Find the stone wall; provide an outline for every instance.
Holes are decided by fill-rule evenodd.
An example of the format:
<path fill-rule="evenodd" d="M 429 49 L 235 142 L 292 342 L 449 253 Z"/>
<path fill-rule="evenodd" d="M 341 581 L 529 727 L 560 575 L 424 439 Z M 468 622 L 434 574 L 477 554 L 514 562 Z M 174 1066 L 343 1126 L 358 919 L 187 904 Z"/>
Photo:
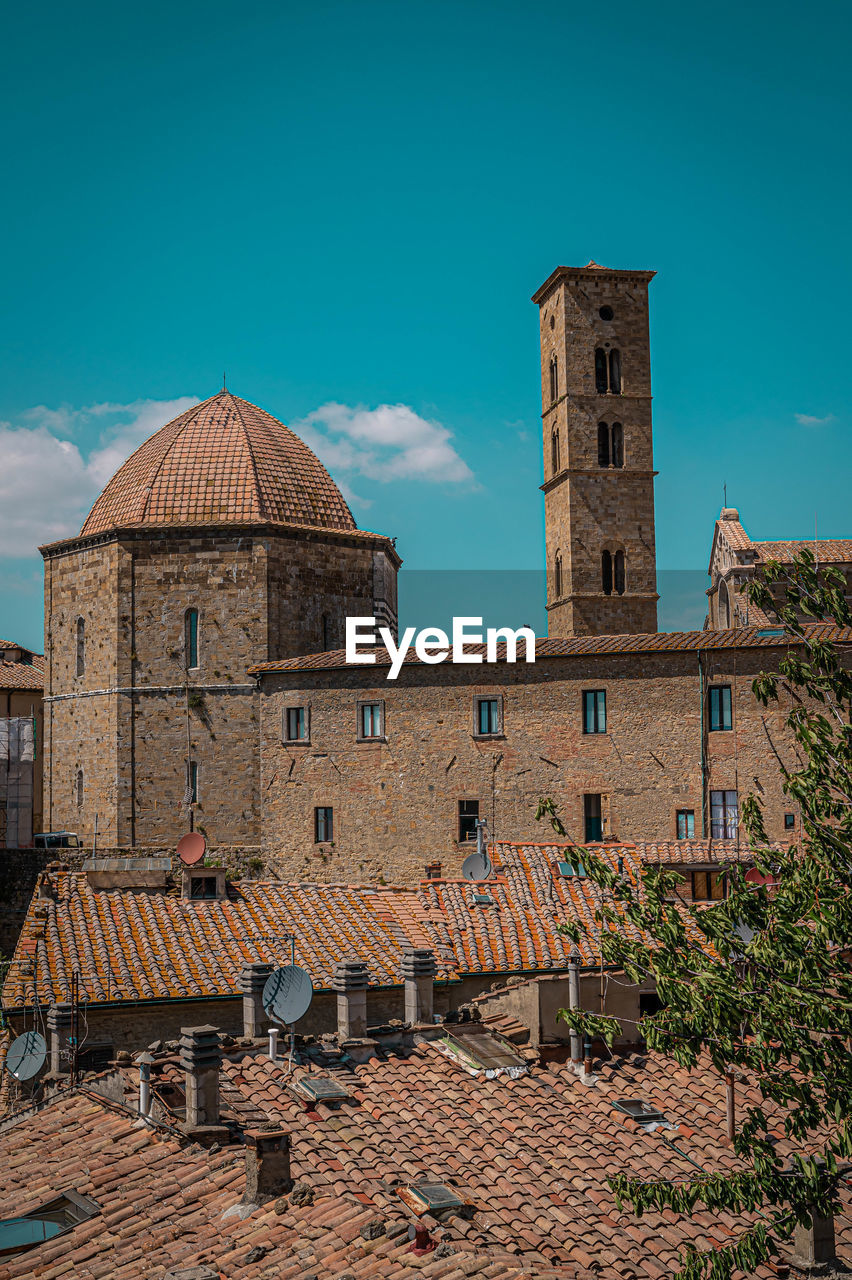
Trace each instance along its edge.
<path fill-rule="evenodd" d="M 741 798 L 753 791 L 761 800 L 770 839 L 789 837 L 783 817 L 795 807 L 783 796 L 775 752 L 788 766 L 794 763 L 793 745 L 782 722 L 787 708 L 762 708 L 753 697 L 750 681 L 762 669 L 776 667 L 781 650 L 740 648 L 698 652 L 678 650 L 582 655 L 495 666 L 405 665 L 396 681 L 385 681 L 386 667 L 269 673 L 262 680 L 261 706 L 263 845 L 267 859 L 283 878 L 414 883 L 423 877 L 425 864 L 440 860 L 445 874 L 456 874 L 468 849 L 458 841 L 458 801 L 477 800 L 491 840 L 546 842 L 553 833 L 533 817 L 540 796 L 552 796 L 573 839 L 584 840 L 584 794 L 602 795 L 607 834 L 626 841 L 675 839 L 677 810 L 692 810 L 696 838 L 710 833 L 709 790 L 738 790 Z M 708 732 L 700 691 L 712 682 L 732 685 L 734 731 Z M 474 701 L 479 695 L 502 698 L 502 734 L 491 739 L 474 735 Z M 384 702 L 385 740 L 357 741 L 356 704 L 364 699 Z M 587 735 L 583 733 L 582 692 L 589 689 L 606 690 L 607 733 Z M 310 742 L 298 744 L 282 742 L 283 709 L 296 704 L 310 709 Z M 333 807 L 334 842 L 315 842 L 314 807 Z"/>
<path fill-rule="evenodd" d="M 568 270 L 539 301 L 542 384 L 546 555 L 548 590 L 548 629 L 550 635 L 636 633 L 656 630 L 656 579 L 648 296 L 648 279 L 643 273 Z M 621 353 L 621 394 L 598 394 L 595 381 L 595 348 Z M 623 434 L 623 467 L 600 467 L 598 455 L 598 425 L 620 423 Z M 624 595 L 602 593 L 601 554 L 604 549 L 625 553 L 626 587 Z M 551 396 L 551 363 L 555 358 L 558 371 L 557 396 Z M 556 556 L 561 557 L 561 592 L 556 588 Z M 612 308 L 612 320 L 604 320 L 599 313 L 603 305 Z M 558 464 L 554 465 L 553 437 L 558 432 Z"/>

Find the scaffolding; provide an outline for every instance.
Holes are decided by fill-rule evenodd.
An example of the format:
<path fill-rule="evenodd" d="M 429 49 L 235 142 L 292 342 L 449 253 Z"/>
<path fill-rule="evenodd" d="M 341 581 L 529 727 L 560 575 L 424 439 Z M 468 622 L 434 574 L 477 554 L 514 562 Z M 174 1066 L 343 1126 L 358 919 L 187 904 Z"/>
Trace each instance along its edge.
<path fill-rule="evenodd" d="M 22 848 L 32 844 L 33 827 L 35 734 L 33 717 L 0 718 L 0 848 Z"/>

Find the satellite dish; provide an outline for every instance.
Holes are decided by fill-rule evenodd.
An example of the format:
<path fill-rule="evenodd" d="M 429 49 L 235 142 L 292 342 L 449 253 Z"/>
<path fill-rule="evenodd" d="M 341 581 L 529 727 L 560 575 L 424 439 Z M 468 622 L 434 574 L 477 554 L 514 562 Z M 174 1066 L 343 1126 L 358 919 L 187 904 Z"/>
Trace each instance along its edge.
<path fill-rule="evenodd" d="M 292 1025 L 303 1016 L 311 1004 L 313 992 L 311 977 L 304 969 L 294 965 L 289 965 L 275 970 L 266 981 L 262 995 L 262 1004 L 268 1016 L 284 1025 Z"/>
<path fill-rule="evenodd" d="M 182 836 L 177 845 L 177 854 L 184 865 L 191 866 L 200 862 L 204 857 L 206 850 L 206 840 L 199 832 L 192 832 Z"/>
<path fill-rule="evenodd" d="M 6 1065 L 10 1074 L 19 1081 L 25 1081 L 37 1075 L 46 1061 L 47 1047 L 44 1038 L 35 1030 L 24 1033 L 13 1042 L 6 1055 Z"/>
<path fill-rule="evenodd" d="M 470 854 L 464 861 L 462 867 L 462 876 L 467 879 L 477 881 L 485 880 L 490 877 L 492 870 L 492 865 L 486 853 L 475 852 Z"/>

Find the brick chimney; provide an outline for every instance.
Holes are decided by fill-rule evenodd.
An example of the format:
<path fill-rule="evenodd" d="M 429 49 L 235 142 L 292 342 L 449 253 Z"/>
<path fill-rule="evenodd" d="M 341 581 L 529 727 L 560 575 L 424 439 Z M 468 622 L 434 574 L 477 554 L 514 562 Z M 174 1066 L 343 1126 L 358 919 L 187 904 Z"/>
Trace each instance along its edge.
<path fill-rule="evenodd" d="M 72 1024 L 72 1004 L 63 1002 L 50 1005 L 47 1016 L 50 1045 L 50 1070 L 53 1075 L 66 1074 L 70 1073 L 70 1043 Z"/>
<path fill-rule="evenodd" d="M 337 993 L 337 1026 L 339 1042 L 366 1037 L 367 1032 L 367 1018 L 366 995 L 369 978 L 366 963 L 354 958 L 337 962 L 333 980 L 333 988 Z"/>
<path fill-rule="evenodd" d="M 246 1189 L 243 1199 L 244 1203 L 260 1204 L 280 1196 L 292 1188 L 290 1172 L 290 1138 L 288 1133 L 280 1129 L 269 1128 L 245 1131 Z"/>
<path fill-rule="evenodd" d="M 181 1028 L 180 1051 L 180 1061 L 185 1070 L 186 1119 L 185 1126 L 188 1130 L 208 1126 L 217 1126 L 219 1122 L 219 1070 L 222 1056 L 218 1030 L 209 1024 L 195 1027 Z"/>
<path fill-rule="evenodd" d="M 795 1226 L 790 1259 L 796 1267 L 806 1271 L 818 1269 L 822 1273 L 822 1264 L 836 1261 L 835 1226 L 833 1217 L 825 1218 L 814 1214 L 810 1224 Z"/>
<path fill-rule="evenodd" d="M 433 1023 L 433 1010 L 434 978 L 436 971 L 436 963 L 434 953 L 431 949 L 409 949 L 404 952 L 402 959 L 402 975 L 404 980 L 405 1000 L 404 1018 L 407 1023 Z"/>
<path fill-rule="evenodd" d="M 244 966 L 239 976 L 238 985 L 243 997 L 243 1035 L 253 1039 L 263 1036 L 270 1022 L 262 1005 L 262 993 L 267 980 L 275 968 L 271 963 L 253 962 Z"/>

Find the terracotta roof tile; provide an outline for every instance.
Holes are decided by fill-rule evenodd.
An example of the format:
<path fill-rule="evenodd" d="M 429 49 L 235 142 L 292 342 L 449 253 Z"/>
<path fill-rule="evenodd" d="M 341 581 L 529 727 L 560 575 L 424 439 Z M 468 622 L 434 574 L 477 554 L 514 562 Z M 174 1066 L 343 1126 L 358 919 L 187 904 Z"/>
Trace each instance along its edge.
<path fill-rule="evenodd" d="M 9 689 L 32 690 L 38 692 L 42 691 L 44 686 L 44 658 L 39 655 L 34 655 L 32 663 L 0 661 L 0 688 Z"/>
<path fill-rule="evenodd" d="M 757 553 L 758 560 L 765 562 L 771 559 L 781 563 L 791 563 L 803 549 L 810 550 L 818 559 L 820 564 L 833 563 L 852 563 L 852 539 L 805 540 L 760 541 L 749 544 Z"/>
<path fill-rule="evenodd" d="M 266 412 L 224 390 L 172 420 L 141 445 L 114 476 L 95 503 L 83 527 L 81 537 L 120 527 L 147 525 L 160 527 L 176 524 L 266 522 L 354 531 L 356 523 L 341 493 L 322 464 L 298 436 Z"/>
<path fill-rule="evenodd" d="M 623 635 L 536 639 L 536 661 L 551 658 L 607 654 L 778 647 L 786 643 L 783 636 L 762 634 L 758 626 L 722 631 L 660 632 L 635 635 Z M 353 669 L 346 663 L 345 650 L 337 650 L 274 661 L 258 663 L 248 669 L 250 674 L 311 670 Z M 839 643 L 852 643 L 852 628 L 843 628 L 831 623 L 818 623 L 805 628 L 809 636 Z M 361 649 L 363 653 L 372 652 L 375 656 L 375 667 L 391 666 L 391 657 L 383 646 L 373 650 Z M 403 665 L 422 665 L 413 650 L 409 648 L 403 660 Z M 498 663 L 505 661 L 506 645 L 497 645 Z M 469 653 L 485 653 L 485 646 L 468 645 Z"/>

